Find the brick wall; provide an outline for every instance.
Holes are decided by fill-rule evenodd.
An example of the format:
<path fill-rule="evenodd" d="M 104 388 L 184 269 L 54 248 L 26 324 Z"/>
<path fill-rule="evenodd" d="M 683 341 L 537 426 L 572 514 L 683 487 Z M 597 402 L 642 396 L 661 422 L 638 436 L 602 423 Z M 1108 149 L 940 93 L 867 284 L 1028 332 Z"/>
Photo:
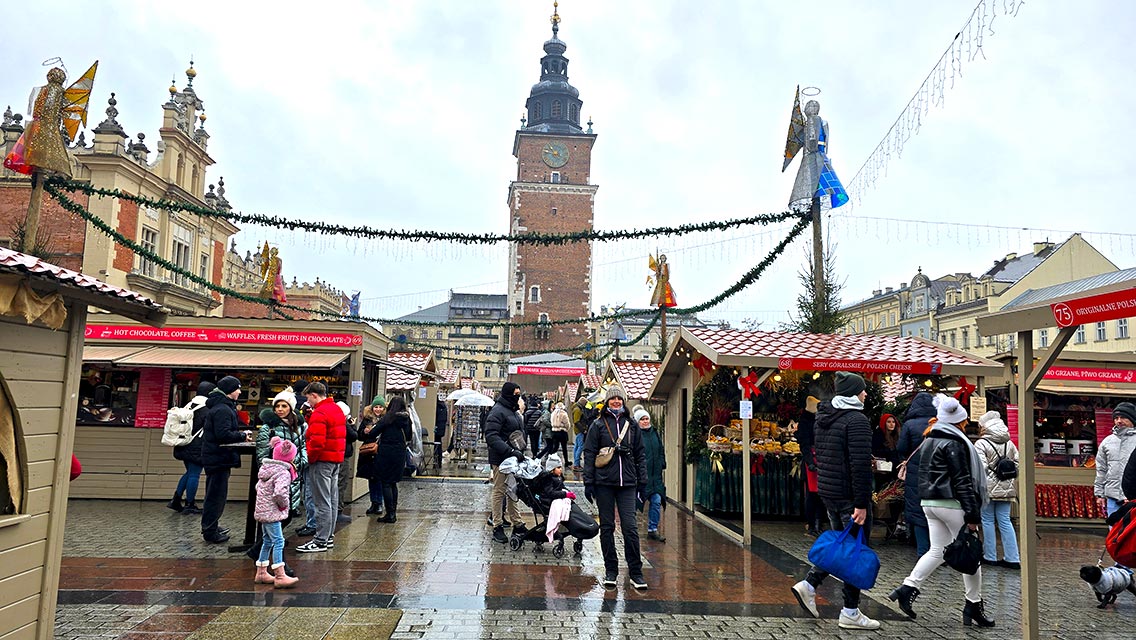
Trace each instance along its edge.
<path fill-rule="evenodd" d="M 82 270 L 82 257 L 85 245 L 85 224 L 63 209 L 49 195 L 45 194 L 41 206 L 38 235 L 50 234 L 50 254 L 47 258 L 49 262 L 69 269 Z M 23 221 L 26 217 L 31 190 L 30 182 L 0 182 L 0 238 L 7 240 L 11 238 L 14 225 Z M 90 198 L 84 194 L 77 193 L 68 195 L 72 200 L 86 207 Z"/>
<path fill-rule="evenodd" d="M 138 242 L 138 219 L 139 209 L 138 204 L 132 201 L 121 199 L 117 201 L 119 206 L 117 230 L 127 238 Z M 116 243 L 112 265 L 116 269 L 129 273 L 134 265 L 134 253 L 129 248 Z M 160 248 L 158 254 L 162 253 Z"/>
<path fill-rule="evenodd" d="M 521 226 L 530 231 L 550 233 L 572 232 L 593 228 L 593 209 L 592 194 L 566 185 L 587 185 L 593 137 L 522 136 L 518 149 L 518 176 L 521 181 L 542 184 L 515 186 L 516 203 L 520 207 L 510 212 Z M 544 312 L 551 321 L 587 316 L 591 308 L 589 276 L 592 256 L 591 243 L 574 243 L 568 245 L 547 247 L 522 245 L 517 248 L 517 264 L 510 266 L 509 281 L 514 282 L 514 271 L 518 269 L 525 275 L 524 312 L 518 315 L 514 307 L 512 320 L 522 322 L 537 321 Z M 583 323 L 576 325 L 553 325 L 547 339 L 540 338 L 536 327 L 517 328 L 510 331 L 510 347 L 515 350 L 536 350 L 559 351 L 578 346 L 588 339 L 587 327 Z M 570 150 L 569 161 L 562 167 L 553 170 L 542 161 L 541 154 L 545 144 L 554 139 L 563 143 Z M 550 171 L 560 171 L 561 185 L 549 184 Z M 540 286 L 539 302 L 531 301 L 530 292 L 533 286 Z"/>

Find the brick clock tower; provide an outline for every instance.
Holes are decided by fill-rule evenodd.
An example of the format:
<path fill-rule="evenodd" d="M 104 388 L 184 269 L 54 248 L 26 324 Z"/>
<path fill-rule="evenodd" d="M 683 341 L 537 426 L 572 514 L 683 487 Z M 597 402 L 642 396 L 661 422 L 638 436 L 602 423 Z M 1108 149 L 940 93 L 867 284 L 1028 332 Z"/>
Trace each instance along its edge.
<path fill-rule="evenodd" d="M 508 202 L 511 232 L 559 233 L 593 229 L 594 198 L 598 187 L 590 183 L 591 152 L 596 138 L 589 123 L 586 131 L 580 127 L 581 102 L 578 90 L 568 83 L 566 44 L 558 38 L 560 17 L 556 11 L 552 17 L 552 38 L 544 43 L 540 81 L 532 87 L 521 128 L 516 133 L 512 153 L 517 159 L 517 176 L 509 186 Z M 590 313 L 592 297 L 592 249 L 589 242 L 556 246 L 511 244 L 508 288 L 510 315 L 513 322 L 542 322 L 584 317 Z M 590 341 L 587 323 L 514 328 L 510 333 L 510 349 L 554 352 L 568 350 Z"/>

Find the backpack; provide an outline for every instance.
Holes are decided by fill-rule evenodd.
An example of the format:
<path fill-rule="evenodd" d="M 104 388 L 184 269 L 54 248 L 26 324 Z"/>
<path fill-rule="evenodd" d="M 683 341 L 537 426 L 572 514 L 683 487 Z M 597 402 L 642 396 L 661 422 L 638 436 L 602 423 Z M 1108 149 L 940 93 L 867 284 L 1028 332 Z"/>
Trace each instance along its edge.
<path fill-rule="evenodd" d="M 1106 538 L 1106 549 L 1116 563 L 1126 566 L 1136 565 L 1136 509 L 1131 505 L 1136 504 L 1130 501 L 1108 519 L 1113 523 Z"/>
<path fill-rule="evenodd" d="M 1005 456 L 1009 444 L 1005 444 L 1001 453 L 994 449 L 997 458 L 990 468 L 996 478 L 1001 481 L 1006 481 L 1015 479 L 1018 475 L 1018 463 Z M 993 449 L 993 443 L 991 445 Z"/>
<path fill-rule="evenodd" d="M 168 410 L 161 443 L 168 446 L 176 447 L 188 444 L 201 433 L 192 433 L 194 413 L 205 405 L 203 403 L 191 409 L 189 404 L 185 407 L 173 407 Z"/>

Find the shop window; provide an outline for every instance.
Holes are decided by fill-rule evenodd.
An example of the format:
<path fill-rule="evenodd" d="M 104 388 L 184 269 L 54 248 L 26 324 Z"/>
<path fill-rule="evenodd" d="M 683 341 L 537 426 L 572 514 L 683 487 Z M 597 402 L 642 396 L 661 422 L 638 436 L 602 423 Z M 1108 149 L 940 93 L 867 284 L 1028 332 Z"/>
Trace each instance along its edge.
<path fill-rule="evenodd" d="M 1039 345 L 1042 349 L 1048 347 L 1049 341 L 1048 329 L 1043 329 L 1039 331 Z"/>
<path fill-rule="evenodd" d="M 1096 322 L 1096 341 L 1106 341 L 1107 337 L 1106 322 Z"/>
<path fill-rule="evenodd" d="M 23 479 L 25 475 L 17 445 L 19 434 L 14 410 L 4 385 L 0 382 L 0 516 L 19 514 L 23 505 Z"/>
<path fill-rule="evenodd" d="M 123 371 L 86 365 L 82 371 L 79 387 L 79 404 L 76 416 L 76 424 L 83 426 L 134 426 L 139 386 L 139 373 L 135 371 Z M 164 393 L 168 390 L 162 389 L 158 393 Z"/>
<path fill-rule="evenodd" d="M 140 243 L 143 248 L 152 253 L 158 254 L 159 235 L 157 231 L 147 227 L 142 227 L 140 239 Z M 154 262 L 144 259 L 140 259 L 139 270 L 142 275 L 152 278 L 156 276 L 157 266 Z"/>
<path fill-rule="evenodd" d="M 1128 328 L 1128 318 L 1117 320 L 1117 339 L 1126 339 L 1129 337 Z"/>
<path fill-rule="evenodd" d="M 1075 333 L 1074 341 L 1078 344 L 1084 344 L 1086 341 L 1086 334 L 1084 325 L 1079 325 Z"/>

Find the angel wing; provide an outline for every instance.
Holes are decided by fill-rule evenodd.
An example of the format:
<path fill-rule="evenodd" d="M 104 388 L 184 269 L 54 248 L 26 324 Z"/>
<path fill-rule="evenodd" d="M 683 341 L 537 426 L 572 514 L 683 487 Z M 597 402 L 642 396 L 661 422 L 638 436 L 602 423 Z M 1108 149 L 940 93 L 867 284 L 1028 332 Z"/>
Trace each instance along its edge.
<path fill-rule="evenodd" d="M 787 134 L 782 171 L 784 172 L 800 150 L 805 145 L 805 127 L 806 121 L 802 113 L 800 105 L 800 90 L 798 84 L 796 92 Z"/>
<path fill-rule="evenodd" d="M 97 60 L 88 70 L 64 91 L 64 106 L 62 110 L 63 124 L 66 129 L 70 139 L 75 139 L 80 125 L 86 126 L 89 101 L 98 65 Z"/>

